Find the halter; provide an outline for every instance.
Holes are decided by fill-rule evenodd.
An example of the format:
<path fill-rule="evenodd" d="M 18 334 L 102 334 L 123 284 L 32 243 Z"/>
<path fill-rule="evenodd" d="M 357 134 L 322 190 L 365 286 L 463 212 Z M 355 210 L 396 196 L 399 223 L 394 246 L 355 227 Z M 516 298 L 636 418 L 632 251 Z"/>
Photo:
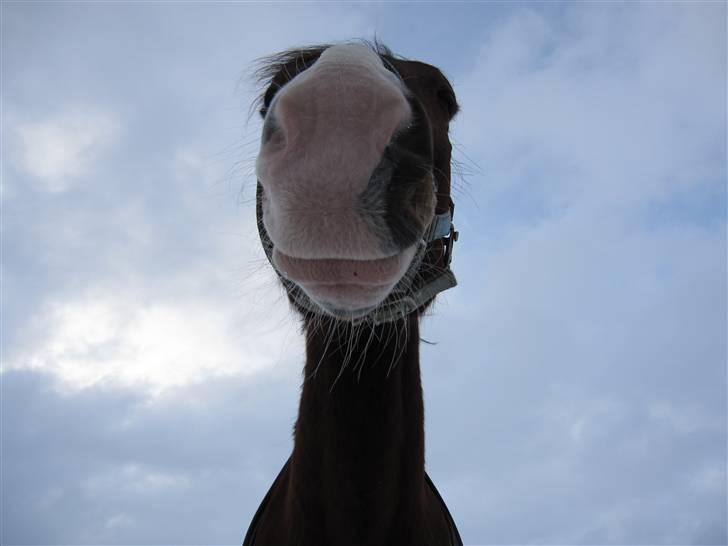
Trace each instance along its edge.
<path fill-rule="evenodd" d="M 457 281 L 454 274 L 450 268 L 454 243 L 458 240 L 459 234 L 455 229 L 452 219 L 454 214 L 454 202 L 450 199 L 450 207 L 445 213 L 436 214 L 419 243 L 420 247 L 408 271 L 400 282 L 394 287 L 395 300 L 388 304 L 387 300 L 372 313 L 364 317 L 363 320 L 379 324 L 403 318 L 428 303 L 438 294 L 457 285 Z M 422 281 L 418 271 L 425 254 L 437 241 L 441 241 L 443 246 L 442 263 L 438 268 L 438 272 L 431 278 Z"/>

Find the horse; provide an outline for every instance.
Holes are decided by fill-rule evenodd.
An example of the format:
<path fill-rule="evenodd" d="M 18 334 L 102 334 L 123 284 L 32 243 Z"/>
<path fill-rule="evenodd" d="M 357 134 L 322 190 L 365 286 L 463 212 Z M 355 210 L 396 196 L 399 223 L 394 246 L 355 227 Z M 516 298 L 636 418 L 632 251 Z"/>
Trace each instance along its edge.
<path fill-rule="evenodd" d="M 453 225 L 454 203 L 450 195 L 451 149 L 449 125 L 459 108 L 452 85 L 437 67 L 398 56 L 380 43 L 350 42 L 291 49 L 263 59 L 258 75 L 265 87 L 257 105 L 263 120 L 260 150 L 256 162 L 256 214 L 261 245 L 300 320 L 306 343 L 306 359 L 293 450 L 255 514 L 242 545 L 248 546 L 463 546 L 450 511 L 425 470 L 424 416 L 419 357 L 419 321 L 438 293 L 457 285 L 450 265 L 457 234 Z"/>

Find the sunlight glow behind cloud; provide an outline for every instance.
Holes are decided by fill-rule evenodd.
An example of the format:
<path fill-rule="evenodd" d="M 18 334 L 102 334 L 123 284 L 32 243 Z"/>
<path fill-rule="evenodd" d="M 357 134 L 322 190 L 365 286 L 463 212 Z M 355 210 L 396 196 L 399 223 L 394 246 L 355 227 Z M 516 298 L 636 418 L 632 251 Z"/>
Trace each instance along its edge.
<path fill-rule="evenodd" d="M 265 340 L 242 330 L 244 323 L 234 306 L 216 306 L 203 302 L 149 302 L 118 294 L 94 294 L 79 300 L 52 303 L 35 318 L 32 328 L 40 341 L 12 355 L 6 369 L 27 369 L 47 372 L 61 381 L 64 388 L 74 390 L 89 388 L 101 385 L 136 388 L 157 395 L 172 389 L 224 376 L 251 376 L 275 364 L 281 348 L 265 353 Z"/>

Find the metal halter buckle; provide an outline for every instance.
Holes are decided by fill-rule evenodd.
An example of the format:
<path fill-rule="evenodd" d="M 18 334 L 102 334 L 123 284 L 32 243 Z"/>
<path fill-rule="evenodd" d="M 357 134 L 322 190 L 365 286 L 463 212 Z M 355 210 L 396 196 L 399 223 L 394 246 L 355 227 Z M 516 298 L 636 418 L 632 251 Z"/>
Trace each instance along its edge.
<path fill-rule="evenodd" d="M 445 244 L 445 248 L 444 257 L 446 266 L 449 266 L 452 260 L 452 254 L 454 243 L 458 240 L 459 236 L 459 232 L 455 230 L 454 225 L 451 225 L 450 229 L 449 236 L 443 239 Z"/>
<path fill-rule="evenodd" d="M 443 237 L 444 247 L 445 245 L 444 254 L 445 266 L 449 267 L 452 259 L 452 255 L 454 243 L 458 240 L 459 236 L 459 232 L 455 230 L 454 223 L 451 222 L 448 237 Z M 450 213 L 451 219 L 454 218 L 454 212 L 455 206 L 454 202 L 450 199 Z"/>

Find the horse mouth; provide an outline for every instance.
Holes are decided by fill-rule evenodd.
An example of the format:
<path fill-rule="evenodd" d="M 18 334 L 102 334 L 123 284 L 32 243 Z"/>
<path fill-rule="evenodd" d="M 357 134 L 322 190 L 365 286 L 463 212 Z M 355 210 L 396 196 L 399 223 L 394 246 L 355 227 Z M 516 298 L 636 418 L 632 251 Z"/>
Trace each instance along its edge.
<path fill-rule="evenodd" d="M 406 272 L 415 254 L 416 247 L 412 246 L 395 255 L 376 259 L 336 259 L 324 258 L 313 259 L 289 256 L 274 248 L 272 257 L 274 266 L 281 275 L 301 288 L 310 299 L 331 315 L 351 317 L 364 315 L 383 302 Z"/>

